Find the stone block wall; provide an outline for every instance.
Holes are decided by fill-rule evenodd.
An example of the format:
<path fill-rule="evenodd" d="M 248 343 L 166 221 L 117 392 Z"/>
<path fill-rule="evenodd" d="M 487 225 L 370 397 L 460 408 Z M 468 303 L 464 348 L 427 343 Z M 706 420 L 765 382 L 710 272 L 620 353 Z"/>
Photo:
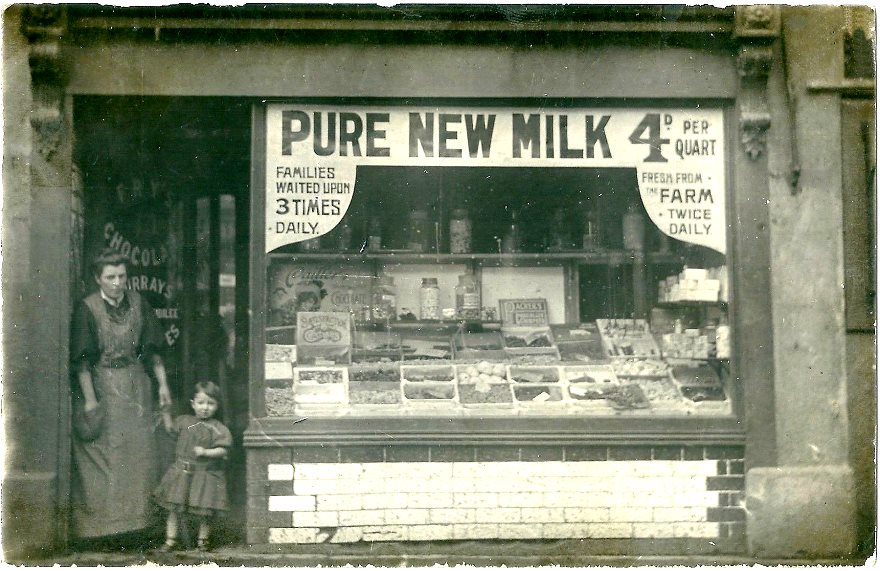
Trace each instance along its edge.
<path fill-rule="evenodd" d="M 745 531 L 743 449 L 736 447 L 561 447 L 508 447 L 391 447 L 264 449 L 249 449 L 248 484 L 248 542 L 258 544 L 295 544 L 502 539 L 645 539 L 692 539 L 717 547 L 717 551 L 739 551 L 744 545 Z"/>

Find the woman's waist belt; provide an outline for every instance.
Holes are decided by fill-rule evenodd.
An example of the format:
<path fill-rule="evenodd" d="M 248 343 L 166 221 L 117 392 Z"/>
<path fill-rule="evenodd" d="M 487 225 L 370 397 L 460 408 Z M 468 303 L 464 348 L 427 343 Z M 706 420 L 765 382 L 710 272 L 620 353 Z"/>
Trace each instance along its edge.
<path fill-rule="evenodd" d="M 218 459 L 211 459 L 207 461 L 190 461 L 176 460 L 174 464 L 185 472 L 206 471 L 221 470 L 223 467 L 223 461 Z"/>
<path fill-rule="evenodd" d="M 98 366 L 109 368 L 127 368 L 139 362 L 136 358 L 128 356 L 114 357 L 109 357 L 103 356 L 98 362 Z"/>

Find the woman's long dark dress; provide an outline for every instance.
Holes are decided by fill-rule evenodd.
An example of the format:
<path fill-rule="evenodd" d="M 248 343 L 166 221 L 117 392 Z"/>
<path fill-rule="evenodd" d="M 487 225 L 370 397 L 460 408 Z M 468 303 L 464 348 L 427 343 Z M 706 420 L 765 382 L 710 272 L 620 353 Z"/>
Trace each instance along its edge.
<path fill-rule="evenodd" d="M 152 389 L 142 361 L 144 357 L 161 346 L 162 337 L 150 305 L 137 292 L 127 291 L 118 308 L 109 304 L 97 293 L 88 296 L 77 308 L 73 321 L 71 340 L 71 353 L 75 371 L 83 358 L 90 364 L 96 397 L 106 410 L 106 416 L 101 433 L 94 441 L 86 442 L 73 435 L 72 521 L 74 534 L 81 538 L 98 537 L 144 529 L 151 524 L 149 499 L 157 478 L 156 472 Z M 75 381 L 75 394 L 79 393 L 79 384 Z"/>

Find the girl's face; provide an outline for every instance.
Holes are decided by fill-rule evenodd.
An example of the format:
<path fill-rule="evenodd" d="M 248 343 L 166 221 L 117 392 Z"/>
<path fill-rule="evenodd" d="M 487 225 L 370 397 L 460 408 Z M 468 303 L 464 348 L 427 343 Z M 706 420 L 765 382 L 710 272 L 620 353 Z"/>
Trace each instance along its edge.
<path fill-rule="evenodd" d="M 198 392 L 191 401 L 192 408 L 198 418 L 203 419 L 208 419 L 213 417 L 218 408 L 218 404 L 216 400 L 203 392 Z"/>

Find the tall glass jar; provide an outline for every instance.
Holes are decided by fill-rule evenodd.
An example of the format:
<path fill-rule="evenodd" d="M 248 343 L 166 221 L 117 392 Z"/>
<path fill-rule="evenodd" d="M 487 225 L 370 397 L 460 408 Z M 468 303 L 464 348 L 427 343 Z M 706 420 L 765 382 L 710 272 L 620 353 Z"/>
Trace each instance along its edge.
<path fill-rule="evenodd" d="M 368 250 L 373 252 L 380 251 L 382 247 L 382 243 L 381 220 L 377 215 L 370 218 L 367 231 L 368 237 Z"/>
<path fill-rule="evenodd" d="M 422 278 L 422 284 L 420 290 L 420 319 L 425 320 L 440 320 L 440 292 L 437 278 Z"/>
<path fill-rule="evenodd" d="M 466 209 L 456 209 L 451 212 L 449 240 L 450 240 L 450 253 L 456 254 L 471 253 L 472 231 L 472 225 Z"/>
<path fill-rule="evenodd" d="M 431 225 L 428 220 L 427 212 L 424 210 L 417 209 L 410 211 L 407 244 L 407 249 L 416 252 L 426 252 L 430 250 L 431 238 Z"/>
<path fill-rule="evenodd" d="M 397 290 L 392 276 L 383 275 L 378 278 L 372 293 L 371 313 L 373 321 L 386 321 L 396 319 L 397 295 Z"/>
<path fill-rule="evenodd" d="M 481 317 L 481 294 L 479 282 L 471 271 L 467 271 L 458 277 L 458 284 L 455 288 L 456 316 L 458 319 L 479 320 Z"/>
<path fill-rule="evenodd" d="M 631 203 L 623 217 L 623 238 L 624 248 L 628 250 L 644 250 L 645 236 L 645 226 L 643 217 L 639 207 L 635 203 Z"/>
<path fill-rule="evenodd" d="M 601 243 L 600 232 L 599 214 L 596 207 L 588 203 L 584 209 L 582 231 L 582 246 L 585 251 L 594 251 L 600 248 Z"/>

